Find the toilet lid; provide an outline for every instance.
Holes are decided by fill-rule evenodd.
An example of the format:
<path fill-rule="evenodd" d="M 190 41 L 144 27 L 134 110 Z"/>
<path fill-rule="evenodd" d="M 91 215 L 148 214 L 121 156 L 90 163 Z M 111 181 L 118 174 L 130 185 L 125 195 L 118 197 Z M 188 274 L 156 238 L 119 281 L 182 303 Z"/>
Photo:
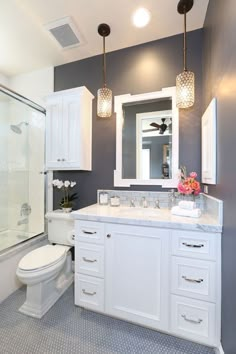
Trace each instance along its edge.
<path fill-rule="evenodd" d="M 30 252 L 22 258 L 20 262 L 18 267 L 23 270 L 30 271 L 38 269 L 41 269 L 52 265 L 60 261 L 65 255 L 69 248 L 70 247 L 59 245 L 45 245 Z"/>

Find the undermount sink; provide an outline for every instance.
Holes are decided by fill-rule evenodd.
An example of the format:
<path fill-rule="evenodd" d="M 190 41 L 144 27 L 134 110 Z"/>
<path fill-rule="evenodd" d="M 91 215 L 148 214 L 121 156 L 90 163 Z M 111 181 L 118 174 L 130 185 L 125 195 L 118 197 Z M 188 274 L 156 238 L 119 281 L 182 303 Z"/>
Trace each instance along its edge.
<path fill-rule="evenodd" d="M 150 208 L 132 207 L 123 207 L 125 208 L 120 208 L 119 213 L 120 214 L 125 217 L 125 216 L 130 217 L 154 217 L 159 215 L 160 211 L 160 209 L 156 208 Z"/>

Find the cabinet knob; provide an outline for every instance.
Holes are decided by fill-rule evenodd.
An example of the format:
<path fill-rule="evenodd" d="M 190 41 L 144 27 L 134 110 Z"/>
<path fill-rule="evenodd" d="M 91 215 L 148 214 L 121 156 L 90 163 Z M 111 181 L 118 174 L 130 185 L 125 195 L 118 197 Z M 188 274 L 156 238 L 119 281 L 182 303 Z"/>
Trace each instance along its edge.
<path fill-rule="evenodd" d="M 107 238 L 111 238 L 111 234 L 107 234 Z"/>
<path fill-rule="evenodd" d="M 62 161 L 65 161 L 67 159 L 63 158 L 62 157 Z"/>
<path fill-rule="evenodd" d="M 58 162 L 62 160 L 58 158 L 57 160 Z"/>

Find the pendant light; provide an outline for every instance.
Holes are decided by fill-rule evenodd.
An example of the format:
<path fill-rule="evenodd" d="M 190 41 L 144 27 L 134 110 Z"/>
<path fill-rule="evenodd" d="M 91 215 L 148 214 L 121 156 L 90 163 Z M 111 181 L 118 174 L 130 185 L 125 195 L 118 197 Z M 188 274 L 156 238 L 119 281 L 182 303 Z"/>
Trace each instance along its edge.
<path fill-rule="evenodd" d="M 183 51 L 184 67 L 184 71 L 176 77 L 176 104 L 178 108 L 188 108 L 193 106 L 195 97 L 195 84 L 194 73 L 187 69 L 187 60 L 186 53 L 187 55 L 186 34 L 186 15 L 191 9 L 193 5 L 193 0 L 180 0 L 178 4 L 177 9 L 179 13 L 184 15 L 184 46 Z"/>
<path fill-rule="evenodd" d="M 103 87 L 98 90 L 97 95 L 97 113 L 98 117 L 107 118 L 111 117 L 112 111 L 112 91 L 108 88 L 106 86 L 106 63 L 105 42 L 105 37 L 107 37 L 110 33 L 110 29 L 109 25 L 105 24 L 100 24 L 98 27 L 98 32 L 103 38 Z"/>

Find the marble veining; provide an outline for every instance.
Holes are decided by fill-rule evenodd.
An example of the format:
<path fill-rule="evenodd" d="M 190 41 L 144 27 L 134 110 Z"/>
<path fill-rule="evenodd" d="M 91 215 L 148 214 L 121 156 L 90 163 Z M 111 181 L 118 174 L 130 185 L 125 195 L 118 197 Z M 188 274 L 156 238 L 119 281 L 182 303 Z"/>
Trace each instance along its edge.
<path fill-rule="evenodd" d="M 147 208 L 132 208 L 125 206 L 116 207 L 102 206 L 98 204 L 95 204 L 71 213 L 72 217 L 76 219 L 123 224 L 154 227 L 173 229 L 177 229 L 209 232 L 218 233 L 222 232 L 222 225 L 220 224 L 218 219 L 214 218 L 209 214 L 203 214 L 199 219 L 172 215 L 170 211 L 166 208 L 161 209 Z"/>

